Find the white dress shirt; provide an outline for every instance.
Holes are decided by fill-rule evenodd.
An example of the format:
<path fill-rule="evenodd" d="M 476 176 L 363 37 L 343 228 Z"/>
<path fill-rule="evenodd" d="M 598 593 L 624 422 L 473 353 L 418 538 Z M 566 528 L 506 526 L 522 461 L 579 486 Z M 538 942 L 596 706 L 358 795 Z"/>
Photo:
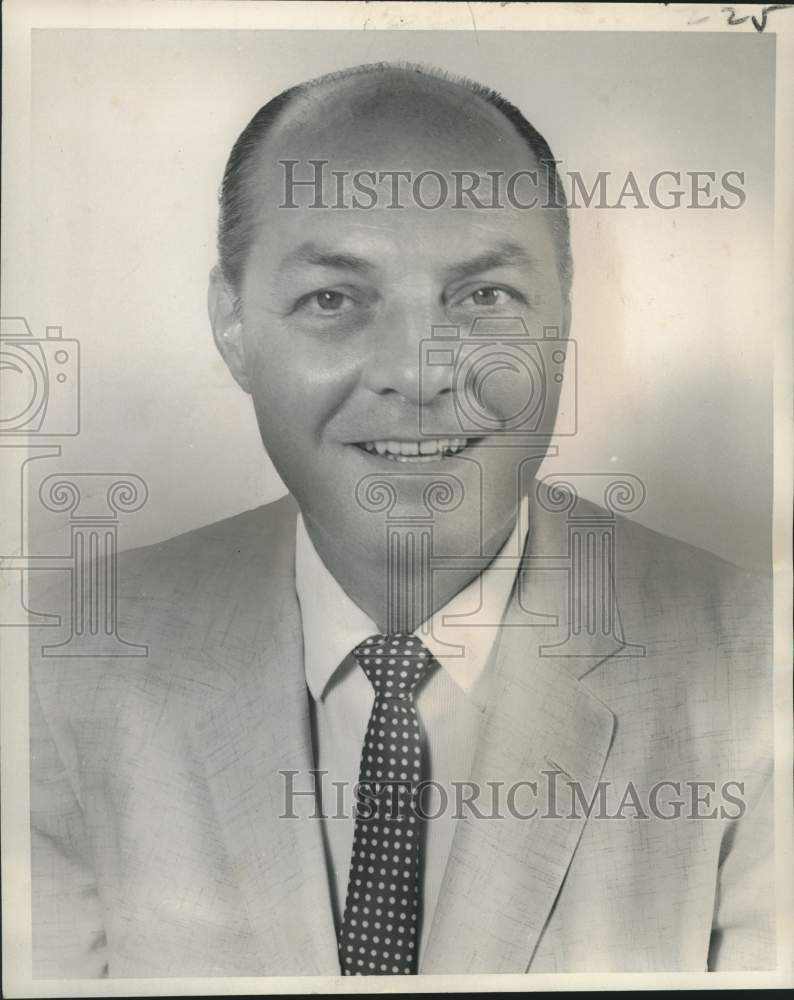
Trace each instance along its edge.
<path fill-rule="evenodd" d="M 423 873 L 423 910 L 419 961 L 425 950 L 455 827 L 455 790 L 450 783 L 468 781 L 482 711 L 487 703 L 488 666 L 501 620 L 517 574 L 513 560 L 522 555 L 527 531 L 527 503 L 523 501 L 510 537 L 488 567 L 414 632 L 442 665 L 431 673 L 418 692 L 415 703 L 426 741 L 429 774 L 425 776 L 445 788 L 449 803 L 443 810 L 444 792 L 434 787 L 426 806 L 432 817 L 426 824 Z M 380 631 L 368 615 L 353 602 L 322 562 L 299 514 L 296 535 L 296 587 L 301 608 L 306 681 L 310 692 L 316 769 L 329 772 L 317 781 L 321 788 L 323 820 L 331 899 L 337 928 L 343 915 L 354 832 L 353 789 L 358 779 L 361 751 L 374 699 L 374 688 L 350 652 L 358 643 Z"/>

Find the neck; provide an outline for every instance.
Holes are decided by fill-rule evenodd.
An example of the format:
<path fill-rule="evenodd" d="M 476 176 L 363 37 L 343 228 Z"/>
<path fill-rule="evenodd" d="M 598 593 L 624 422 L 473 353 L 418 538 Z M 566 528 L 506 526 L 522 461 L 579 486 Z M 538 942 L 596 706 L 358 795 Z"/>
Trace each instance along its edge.
<path fill-rule="evenodd" d="M 441 608 L 482 572 L 482 566 L 459 557 L 465 553 L 445 553 L 457 557 L 462 564 L 433 573 L 430 564 L 430 544 L 412 531 L 404 538 L 395 534 L 388 559 L 382 552 L 369 551 L 362 543 L 356 546 L 341 545 L 326 533 L 317 522 L 304 515 L 307 532 L 320 558 L 350 599 L 373 620 L 381 631 L 387 634 L 412 632 Z M 513 518 L 499 529 L 483 549 L 495 556 L 502 548 L 515 525 L 516 511 Z"/>

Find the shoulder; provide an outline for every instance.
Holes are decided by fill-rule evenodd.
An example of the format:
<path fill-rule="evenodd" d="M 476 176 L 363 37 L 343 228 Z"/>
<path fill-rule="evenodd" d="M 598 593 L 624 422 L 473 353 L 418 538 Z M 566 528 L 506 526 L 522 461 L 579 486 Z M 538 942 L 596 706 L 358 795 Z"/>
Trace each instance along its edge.
<path fill-rule="evenodd" d="M 134 587 L 153 588 L 176 579 L 185 581 L 211 571 L 214 575 L 255 565 L 277 570 L 290 561 L 298 507 L 290 495 L 277 501 L 201 527 L 157 543 L 122 553 L 119 558 L 119 581 L 123 592 L 130 592 Z"/>
<path fill-rule="evenodd" d="M 688 618 L 697 618 L 719 629 L 722 639 L 737 638 L 736 630 L 750 626 L 765 635 L 771 634 L 772 576 L 740 567 L 708 551 L 650 529 L 634 521 L 618 517 L 615 524 L 615 584 L 618 597 L 622 604 L 630 607 L 639 603 L 646 619 L 656 615 L 662 617 L 686 612 Z"/>
<path fill-rule="evenodd" d="M 636 675 L 638 691 L 649 698 L 652 691 L 656 695 L 654 712 L 670 717 L 660 728 L 680 732 L 721 734 L 721 752 L 735 774 L 749 775 L 765 768 L 772 757 L 773 708 L 772 685 L 772 578 L 743 569 L 709 552 L 627 520 L 619 520 L 616 527 L 615 590 L 618 613 L 626 641 L 639 643 L 645 650 L 633 667 L 618 660 L 611 665 L 612 682 L 620 685 Z"/>
<path fill-rule="evenodd" d="M 61 625 L 31 629 L 30 657 L 31 677 L 41 698 L 55 713 L 81 716 L 93 710 L 111 711 L 114 705 L 129 701 L 130 693 L 156 704 L 168 699 L 189 707 L 231 684 L 239 672 L 250 667 L 262 646 L 262 638 L 286 601 L 294 600 L 294 551 L 297 505 L 289 495 L 275 502 L 145 547 L 120 553 L 115 564 L 102 567 L 98 577 L 114 581 L 111 595 L 84 565 L 71 572 L 51 573 L 30 582 L 30 607 L 37 612 L 58 616 Z M 81 618 L 84 633 L 99 600 L 114 603 L 114 611 L 99 624 L 111 634 L 106 642 L 68 643 L 78 629 L 74 621 Z"/>
<path fill-rule="evenodd" d="M 675 730 L 687 721 L 693 732 L 720 731 L 732 754 L 748 758 L 768 757 L 772 708 L 772 577 L 740 568 L 708 551 L 653 530 L 636 521 L 559 489 L 547 495 L 537 490 L 538 548 L 567 578 L 571 615 L 577 614 L 572 602 L 588 599 L 571 623 L 588 621 L 588 632 L 596 643 L 602 628 L 626 647 L 587 675 L 587 683 L 608 703 L 619 708 L 626 729 L 628 717 L 640 720 L 638 733 L 649 725 L 649 713 L 655 716 L 659 731 Z"/>
<path fill-rule="evenodd" d="M 536 502 L 533 507 L 537 551 L 545 557 L 557 558 L 565 552 L 570 559 L 572 543 L 581 546 L 583 568 L 589 559 L 596 563 L 607 561 L 619 606 L 630 614 L 634 609 L 649 627 L 655 623 L 665 628 L 673 627 L 677 610 L 687 610 L 689 614 L 728 625 L 733 621 L 758 619 L 759 625 L 771 622 L 772 576 L 741 568 L 708 551 L 651 529 L 618 512 L 620 496 L 615 498 L 615 510 L 608 510 L 563 488 L 541 482 L 536 485 Z"/>
<path fill-rule="evenodd" d="M 274 502 L 149 545 L 121 552 L 116 558 L 114 569 L 119 597 L 123 601 L 160 596 L 178 601 L 209 580 L 218 581 L 226 576 L 246 577 L 256 569 L 263 578 L 292 571 L 297 506 L 290 495 Z M 72 588 L 72 572 L 56 572 L 47 574 L 33 574 L 30 590 L 35 610 L 55 611 Z"/>

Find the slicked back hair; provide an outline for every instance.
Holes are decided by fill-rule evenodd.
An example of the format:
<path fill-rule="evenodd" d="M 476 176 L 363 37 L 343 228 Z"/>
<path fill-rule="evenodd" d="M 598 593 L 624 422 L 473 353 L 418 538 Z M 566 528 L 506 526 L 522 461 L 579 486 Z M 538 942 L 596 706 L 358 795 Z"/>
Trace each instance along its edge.
<path fill-rule="evenodd" d="M 512 124 L 540 166 L 548 188 L 544 207 L 549 211 L 556 250 L 558 270 L 564 297 L 569 298 L 573 269 L 566 197 L 553 154 L 545 139 L 513 104 L 496 91 L 469 79 L 419 64 L 380 62 L 360 65 L 333 72 L 288 88 L 270 100 L 258 110 L 235 142 L 226 165 L 219 197 L 218 252 L 220 267 L 227 284 L 239 301 L 244 273 L 254 235 L 255 219 L 250 209 L 249 193 L 257 167 L 257 153 L 280 117 L 298 100 L 325 85 L 358 76 L 397 70 L 457 84 L 496 109 Z"/>

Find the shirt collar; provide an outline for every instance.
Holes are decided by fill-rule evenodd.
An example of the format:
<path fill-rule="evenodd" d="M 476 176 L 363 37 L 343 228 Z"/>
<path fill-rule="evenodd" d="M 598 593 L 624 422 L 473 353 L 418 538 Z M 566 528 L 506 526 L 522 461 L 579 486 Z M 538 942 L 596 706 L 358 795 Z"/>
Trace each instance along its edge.
<path fill-rule="evenodd" d="M 414 631 L 464 693 L 469 694 L 485 668 L 515 580 L 518 564 L 511 562 L 522 555 L 528 527 L 528 501 L 524 496 L 511 535 L 486 569 Z M 332 676 L 355 646 L 380 630 L 370 617 L 353 602 L 326 567 L 311 541 L 300 513 L 297 518 L 295 571 L 297 592 L 301 608 L 306 682 L 315 701 L 321 699 Z"/>

